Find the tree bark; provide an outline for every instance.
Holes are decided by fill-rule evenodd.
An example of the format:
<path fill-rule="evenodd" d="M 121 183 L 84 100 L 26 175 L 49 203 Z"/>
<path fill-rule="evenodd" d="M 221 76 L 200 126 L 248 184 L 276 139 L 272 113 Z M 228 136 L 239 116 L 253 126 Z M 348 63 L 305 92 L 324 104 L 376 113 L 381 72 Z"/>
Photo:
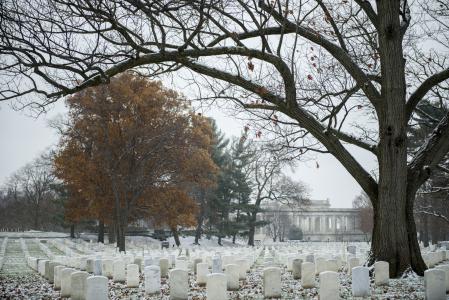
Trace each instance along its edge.
<path fill-rule="evenodd" d="M 100 220 L 99 219 L 98 232 L 98 242 L 104 243 L 104 222 Z"/>
<path fill-rule="evenodd" d="M 120 252 L 125 252 L 126 250 L 125 244 L 126 230 L 126 226 L 123 225 L 121 221 L 117 227 L 117 247 L 118 247 Z"/>
<path fill-rule="evenodd" d="M 39 205 L 38 207 L 37 205 L 35 209 L 34 224 L 35 230 L 39 230 L 40 228 L 39 229 L 40 210 Z"/>
<path fill-rule="evenodd" d="M 115 243 L 116 241 L 116 232 L 117 232 L 115 227 L 116 227 L 114 222 L 112 222 L 108 227 L 108 243 L 111 244 Z"/>
<path fill-rule="evenodd" d="M 70 238 L 75 238 L 75 224 L 71 224 L 70 229 Z"/>
<path fill-rule="evenodd" d="M 410 255 L 411 261 L 411 267 L 418 275 L 423 276 L 424 272 L 427 268 L 422 257 L 418 240 L 416 226 L 414 216 L 414 206 L 415 200 L 416 190 L 411 194 L 407 194 L 406 211 L 406 215 L 408 234 Z"/>
<path fill-rule="evenodd" d="M 254 246 L 254 242 L 255 230 L 254 226 L 252 226 L 250 225 L 248 236 L 248 245 L 250 246 Z"/>
<path fill-rule="evenodd" d="M 250 215 L 249 227 L 248 240 L 248 245 L 253 246 L 254 246 L 255 229 L 256 217 L 257 216 L 256 213 L 254 213 Z"/>
<path fill-rule="evenodd" d="M 379 169 L 378 199 L 372 199 L 374 211 L 374 223 L 372 244 L 371 248 L 373 259 L 387 261 L 390 268 L 390 276 L 395 277 L 400 275 L 412 266 L 412 257 L 417 253 L 414 244 L 414 239 L 417 243 L 416 232 L 412 225 L 413 221 L 408 214 L 407 199 L 407 155 L 406 128 L 407 122 L 405 104 L 405 90 L 404 63 L 400 25 L 400 19 L 398 13 L 399 1 L 378 1 L 378 9 L 381 16 L 379 20 L 379 43 L 381 60 L 382 84 L 381 93 L 383 100 L 382 104 L 378 109 L 379 127 L 379 149 L 378 153 Z"/>
<path fill-rule="evenodd" d="M 179 237 L 179 233 L 176 227 L 172 227 L 170 228 L 173 234 L 174 240 L 177 247 L 179 247 L 181 244 Z"/>
<path fill-rule="evenodd" d="M 194 244 L 199 245 L 199 239 L 201 238 L 202 232 L 202 228 L 204 219 L 205 211 L 205 206 L 204 193 L 201 193 L 202 200 L 201 201 L 200 207 L 200 211 L 197 217 L 197 225 L 195 233 L 195 239 Z"/>

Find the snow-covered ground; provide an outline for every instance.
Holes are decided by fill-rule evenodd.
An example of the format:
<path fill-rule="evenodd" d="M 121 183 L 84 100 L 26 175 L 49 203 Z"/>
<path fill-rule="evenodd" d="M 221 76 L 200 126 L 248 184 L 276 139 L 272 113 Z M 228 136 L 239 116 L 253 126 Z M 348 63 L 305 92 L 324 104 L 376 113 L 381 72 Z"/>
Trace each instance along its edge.
<path fill-rule="evenodd" d="M 10 238 L 7 242 L 3 267 L 0 271 L 0 299 L 60 299 L 60 293 L 54 290 L 50 284 L 36 272 L 27 267 L 23 250 L 18 239 Z M 388 286 L 377 287 L 371 280 L 371 297 L 364 299 L 424 299 L 424 289 L 423 278 L 411 273 L 399 279 L 391 279 Z M 238 291 L 228 292 L 229 299 L 246 299 L 263 300 L 263 292 L 262 276 L 265 258 L 261 255 L 252 267 L 245 280 L 240 280 L 240 287 Z M 143 275 L 141 275 L 139 288 L 127 288 L 126 285 L 109 281 L 109 293 L 110 299 L 135 299 L 168 300 L 170 289 L 168 280 L 163 277 L 161 295 L 151 297 L 144 294 L 144 284 Z M 299 280 L 294 280 L 292 274 L 283 266 L 279 265 L 282 270 L 282 299 L 318 299 L 318 288 L 306 289 L 302 288 Z M 160 241 L 145 237 L 127 237 L 130 248 L 138 249 L 142 248 L 146 251 L 157 251 L 152 249 L 160 249 Z M 181 237 L 182 247 L 193 249 L 206 249 L 219 252 L 224 247 L 217 247 L 217 239 L 215 238 L 209 240 L 204 238 L 200 241 L 200 246 L 193 246 L 194 237 Z M 351 291 L 351 278 L 342 268 L 339 273 L 340 289 L 340 298 L 345 299 L 353 299 Z M 194 273 L 190 273 L 189 285 L 190 283 L 189 300 L 206 300 L 206 289 L 196 284 Z M 30 256 L 45 258 L 47 257 L 35 239 L 25 239 L 25 244 Z M 55 255 L 63 254 L 50 243 L 45 243 Z M 233 250 L 229 247 L 240 247 L 226 240 L 224 248 Z M 319 277 L 316 276 L 317 284 L 319 287 Z M 41 234 L 47 238 L 50 233 Z M 173 245 L 173 239 L 169 239 L 170 244 Z M 0 238 L 0 244 L 5 240 Z M 240 246 L 244 246 L 243 240 Z M 446 259 L 445 264 L 449 263 Z"/>

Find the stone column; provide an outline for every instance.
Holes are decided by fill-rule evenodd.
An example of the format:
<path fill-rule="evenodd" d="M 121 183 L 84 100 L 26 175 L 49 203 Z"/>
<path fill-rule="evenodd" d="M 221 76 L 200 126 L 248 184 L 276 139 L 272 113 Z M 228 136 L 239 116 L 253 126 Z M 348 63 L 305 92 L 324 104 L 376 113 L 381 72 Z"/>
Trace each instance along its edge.
<path fill-rule="evenodd" d="M 325 229 L 324 222 L 324 218 L 321 214 L 319 217 L 320 223 L 320 233 L 323 233 Z"/>

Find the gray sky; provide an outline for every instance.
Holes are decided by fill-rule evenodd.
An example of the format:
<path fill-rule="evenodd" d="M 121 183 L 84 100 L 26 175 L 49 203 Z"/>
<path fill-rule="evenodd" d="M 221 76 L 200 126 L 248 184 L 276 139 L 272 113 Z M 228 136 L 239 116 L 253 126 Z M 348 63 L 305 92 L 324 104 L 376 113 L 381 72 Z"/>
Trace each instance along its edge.
<path fill-rule="evenodd" d="M 54 129 L 48 127 L 48 121 L 66 112 L 63 102 L 62 100 L 49 109 L 49 112 L 36 118 L 23 111 L 14 111 L 7 102 L 0 102 L 0 139 L 1 143 L 0 152 L 0 184 L 4 184 L 10 174 L 31 161 L 48 148 L 58 142 L 58 136 Z M 351 207 L 353 198 L 360 193 L 361 189 L 355 181 L 339 163 L 330 155 L 319 154 L 314 161 L 300 162 L 296 168 L 284 171 L 294 179 L 304 181 L 310 188 L 310 195 L 312 199 L 329 199 L 333 207 Z M 217 109 L 211 109 L 204 114 L 215 118 L 220 129 L 229 137 L 239 135 L 245 123 L 230 116 L 225 115 Z M 351 151 L 367 170 L 375 169 L 376 164 L 373 156 L 362 150 Z M 315 167 L 318 161 L 319 168 Z"/>

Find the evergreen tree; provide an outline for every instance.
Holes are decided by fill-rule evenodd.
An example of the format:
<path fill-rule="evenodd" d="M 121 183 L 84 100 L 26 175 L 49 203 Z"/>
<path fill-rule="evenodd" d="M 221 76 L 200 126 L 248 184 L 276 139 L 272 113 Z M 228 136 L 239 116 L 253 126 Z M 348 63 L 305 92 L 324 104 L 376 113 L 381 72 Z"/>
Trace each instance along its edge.
<path fill-rule="evenodd" d="M 231 158 L 228 149 L 229 141 L 217 127 L 215 121 L 211 119 L 213 133 L 212 152 L 212 159 L 219 169 L 217 182 L 217 186 L 209 192 L 207 199 L 207 203 L 204 203 L 205 207 L 204 212 L 208 220 L 208 225 L 209 229 L 208 236 L 214 233 L 218 236 L 219 244 L 221 244 L 221 240 L 227 233 L 227 224 L 229 213 L 229 206 L 231 197 L 232 183 L 230 173 Z"/>
<path fill-rule="evenodd" d="M 248 212 L 251 210 L 250 197 L 252 190 L 250 182 L 250 166 L 255 153 L 251 146 L 251 141 L 248 140 L 246 131 L 244 131 L 239 139 L 234 140 L 231 149 L 232 164 L 231 165 L 231 175 L 233 183 L 233 197 L 230 208 L 233 214 L 233 220 L 229 222 L 229 230 L 231 233 L 234 244 L 237 234 L 247 235 L 248 227 Z"/>

